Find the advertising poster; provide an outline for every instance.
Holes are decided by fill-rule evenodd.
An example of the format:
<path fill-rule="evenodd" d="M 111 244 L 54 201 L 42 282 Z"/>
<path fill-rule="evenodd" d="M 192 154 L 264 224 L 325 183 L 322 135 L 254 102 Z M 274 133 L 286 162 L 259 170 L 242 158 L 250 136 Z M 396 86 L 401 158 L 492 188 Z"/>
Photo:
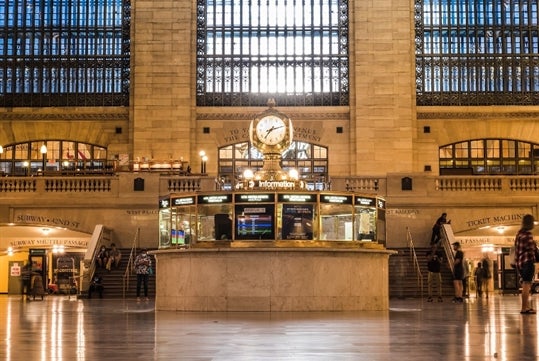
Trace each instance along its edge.
<path fill-rule="evenodd" d="M 313 204 L 284 204 L 282 217 L 283 221 L 282 232 L 282 240 L 313 240 Z"/>

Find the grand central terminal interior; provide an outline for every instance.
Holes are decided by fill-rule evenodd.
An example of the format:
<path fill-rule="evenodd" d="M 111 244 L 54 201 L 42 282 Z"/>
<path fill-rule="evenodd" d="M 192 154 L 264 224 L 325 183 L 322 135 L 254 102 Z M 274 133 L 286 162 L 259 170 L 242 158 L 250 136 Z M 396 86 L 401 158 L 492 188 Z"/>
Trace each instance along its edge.
<path fill-rule="evenodd" d="M 1 359 L 82 360 L 109 357 L 120 360 L 139 358 L 201 360 L 385 360 L 389 358 L 467 360 L 537 360 L 537 316 L 520 313 L 520 282 L 511 264 L 513 240 L 526 213 L 539 218 L 539 46 L 537 1 L 352 0 L 304 1 L 13 0 L 0 2 L 0 319 Z M 477 262 L 486 259 L 494 275 L 487 285 L 491 298 L 479 298 L 472 278 L 467 287 L 471 297 L 462 303 L 453 302 L 451 242 L 460 242 L 471 275 Z M 427 257 L 434 223 L 445 212 L 450 223 L 443 225 L 443 295 L 438 302 L 426 303 Z M 148 295 L 139 292 L 145 277 L 135 274 L 133 264 L 144 248 L 152 261 Z M 114 246 L 122 253 L 117 268 L 98 265 L 98 250 Z M 88 297 L 92 278 L 98 274 L 104 278 L 104 293 Z M 30 293 L 21 296 L 26 280 L 32 285 Z"/>
<path fill-rule="evenodd" d="M 96 243 L 115 244 L 128 255 L 134 249 L 147 248 L 152 250 L 201 247 L 211 238 L 215 247 L 263 240 L 240 231 L 247 207 L 232 197 L 223 210 L 203 214 L 198 204 L 204 194 L 230 194 L 256 192 L 254 184 L 275 195 L 270 207 L 247 216 L 272 221 L 263 246 L 279 246 L 284 234 L 294 246 L 348 246 L 403 251 L 414 245 L 420 258 L 429 245 L 432 226 L 441 213 L 447 212 L 454 238 L 462 243 L 466 256 L 472 264 L 485 255 L 498 263 L 512 243 L 523 214 L 537 215 L 539 140 L 537 95 L 539 90 L 537 19 L 537 3 L 495 5 L 440 6 L 437 1 L 364 3 L 353 1 L 257 4 L 195 1 L 163 3 L 108 0 L 92 3 L 75 0 L 62 5 L 78 11 L 59 11 L 54 0 L 46 4 L 12 2 L 0 5 L 0 263 L 0 293 L 10 294 L 10 278 L 37 252 L 48 266 L 46 278 L 54 278 L 57 260 L 67 254 L 73 260 L 76 273 L 84 273 L 91 262 Z M 196 198 L 194 209 L 177 213 L 186 217 L 190 240 L 173 218 L 163 219 L 162 199 Z M 283 230 L 282 210 L 294 213 L 299 228 L 299 212 L 306 212 L 313 232 Z M 316 195 L 308 207 L 289 206 L 281 197 L 287 192 Z M 320 202 L 324 194 L 351 197 L 348 206 Z M 222 234 L 213 220 L 230 214 L 234 217 L 230 228 Z M 366 208 L 355 203 L 367 198 L 383 205 Z M 276 178 L 294 185 L 271 184 Z M 391 265 L 400 252 L 387 256 Z M 462 11 L 470 17 L 448 16 Z"/>

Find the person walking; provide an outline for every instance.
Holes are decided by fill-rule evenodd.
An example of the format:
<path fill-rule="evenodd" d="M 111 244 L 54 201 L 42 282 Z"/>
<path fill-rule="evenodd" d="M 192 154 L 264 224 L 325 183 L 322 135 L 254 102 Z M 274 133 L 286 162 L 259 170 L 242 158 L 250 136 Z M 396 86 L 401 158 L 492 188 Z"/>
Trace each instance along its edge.
<path fill-rule="evenodd" d="M 444 224 L 448 224 L 451 222 L 447 220 L 447 213 L 442 213 L 442 214 L 436 221 L 434 225 L 433 225 L 431 238 L 430 243 L 431 246 L 438 245 L 441 240 L 441 229 L 443 225 Z"/>
<path fill-rule="evenodd" d="M 459 242 L 452 243 L 453 249 L 455 253 L 454 256 L 453 279 L 453 283 L 455 292 L 455 296 L 453 300 L 454 303 L 463 303 L 463 280 L 465 275 L 464 270 L 464 254 L 462 250 L 461 251 L 461 246 Z"/>
<path fill-rule="evenodd" d="M 484 270 L 482 266 L 482 262 L 478 262 L 476 267 L 474 271 L 474 277 L 476 289 L 476 298 L 482 298 L 483 288 Z"/>
<path fill-rule="evenodd" d="M 137 281 L 136 292 L 137 302 L 140 302 L 141 298 L 140 297 L 141 289 L 143 286 L 144 294 L 144 300 L 147 301 L 149 300 L 148 295 L 148 281 L 151 270 L 152 263 L 150 257 L 147 253 L 147 249 L 142 249 L 141 253 L 136 257 L 134 262 L 135 272 L 137 276 Z"/>
<path fill-rule="evenodd" d="M 433 287 L 436 283 L 438 298 L 438 302 L 443 302 L 442 293 L 442 287 L 441 268 L 442 258 L 440 252 L 437 251 L 437 247 L 434 246 L 428 254 L 428 263 L 427 261 L 428 276 L 427 280 L 428 286 L 428 295 L 427 302 L 433 302 Z"/>
<path fill-rule="evenodd" d="M 25 299 L 30 300 L 31 288 L 31 284 L 32 274 L 31 265 L 32 264 L 28 263 L 22 267 L 21 276 L 22 285 L 21 289 L 22 299 L 27 298 Z"/>
<path fill-rule="evenodd" d="M 492 278 L 491 263 L 490 259 L 489 259 L 488 255 L 485 255 L 482 261 L 483 277 L 483 290 L 488 300 L 489 297 L 490 279 Z"/>
<path fill-rule="evenodd" d="M 534 227 L 534 217 L 530 214 L 526 214 L 523 218 L 521 228 L 516 235 L 514 243 L 515 255 L 515 263 L 517 270 L 522 282 L 521 301 L 521 314 L 535 314 L 536 312 L 529 304 L 529 300 L 532 282 L 534 277 L 537 247 L 532 235 L 531 231 Z"/>

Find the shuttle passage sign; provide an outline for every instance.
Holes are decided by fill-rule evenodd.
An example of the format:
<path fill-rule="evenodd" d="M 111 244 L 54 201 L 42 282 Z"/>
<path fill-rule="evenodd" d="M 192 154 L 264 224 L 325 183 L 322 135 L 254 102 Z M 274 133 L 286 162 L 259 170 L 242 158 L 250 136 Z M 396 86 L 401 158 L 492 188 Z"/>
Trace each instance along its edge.
<path fill-rule="evenodd" d="M 282 240 L 313 240 L 313 204 L 284 204 L 282 212 Z"/>

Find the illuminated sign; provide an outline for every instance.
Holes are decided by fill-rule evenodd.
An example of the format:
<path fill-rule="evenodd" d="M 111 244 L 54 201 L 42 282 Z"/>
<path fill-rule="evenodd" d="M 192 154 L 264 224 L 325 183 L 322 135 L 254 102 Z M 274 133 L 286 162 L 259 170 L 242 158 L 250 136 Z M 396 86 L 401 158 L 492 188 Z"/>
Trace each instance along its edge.
<path fill-rule="evenodd" d="M 222 195 L 204 195 L 198 196 L 198 203 L 201 204 L 214 204 L 229 203 L 233 200 L 231 194 L 224 194 Z"/>
<path fill-rule="evenodd" d="M 173 205 L 176 206 L 189 205 L 193 205 L 195 202 L 195 197 L 185 197 L 183 198 L 174 198 L 173 201 Z"/>
<path fill-rule="evenodd" d="M 292 181 L 280 180 L 282 181 L 277 181 L 259 180 L 257 185 L 255 185 L 259 188 L 270 189 L 294 189 L 296 185 L 296 183 Z"/>
<path fill-rule="evenodd" d="M 316 195 L 312 194 L 278 194 L 278 201 L 281 202 L 315 202 L 316 200 Z"/>
<path fill-rule="evenodd" d="M 352 196 L 336 195 L 332 195 L 322 194 L 320 200 L 321 203 L 343 204 L 352 204 Z"/>
<path fill-rule="evenodd" d="M 235 201 L 238 202 L 250 203 L 253 202 L 274 202 L 275 200 L 275 196 L 274 194 L 262 193 L 250 193 L 248 194 L 235 194 Z"/>
<path fill-rule="evenodd" d="M 168 208 L 170 205 L 170 198 L 166 197 L 168 198 L 164 198 L 159 201 L 159 208 Z"/>
<path fill-rule="evenodd" d="M 356 197 L 355 200 L 355 205 L 366 206 L 375 206 L 375 200 L 374 198 L 360 197 Z"/>

